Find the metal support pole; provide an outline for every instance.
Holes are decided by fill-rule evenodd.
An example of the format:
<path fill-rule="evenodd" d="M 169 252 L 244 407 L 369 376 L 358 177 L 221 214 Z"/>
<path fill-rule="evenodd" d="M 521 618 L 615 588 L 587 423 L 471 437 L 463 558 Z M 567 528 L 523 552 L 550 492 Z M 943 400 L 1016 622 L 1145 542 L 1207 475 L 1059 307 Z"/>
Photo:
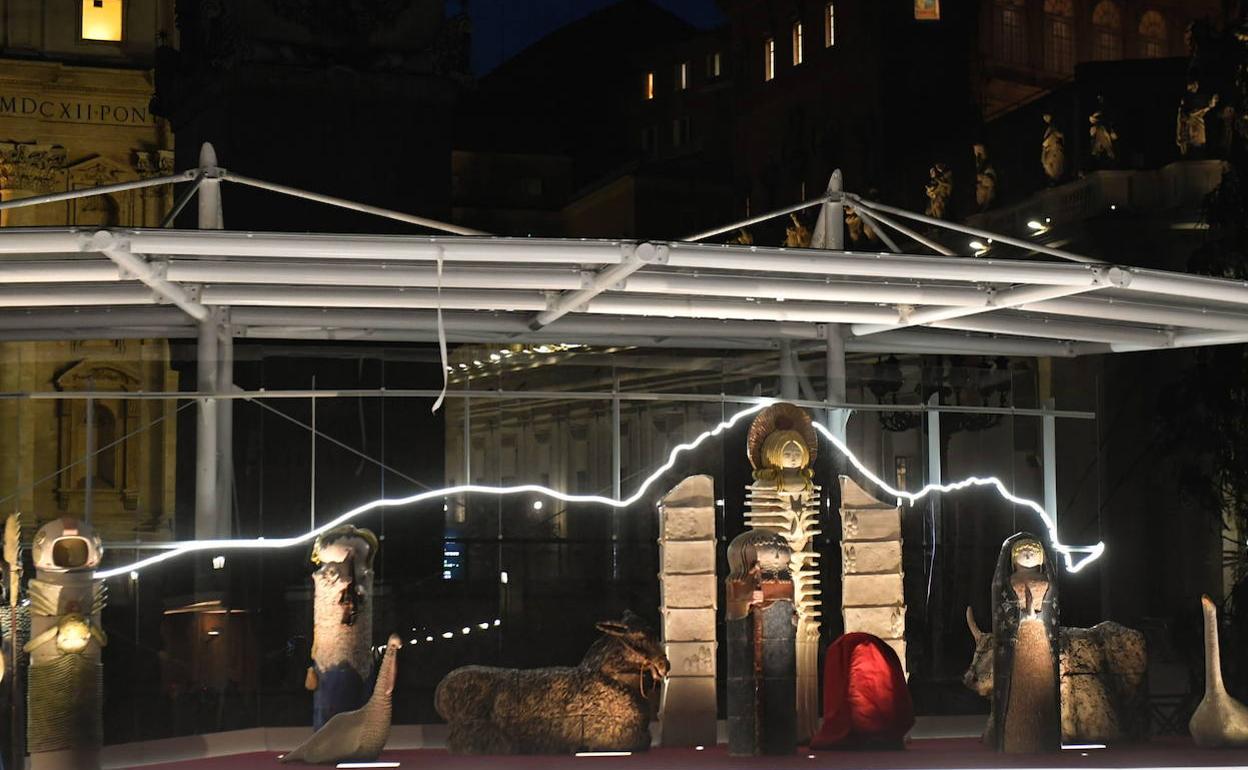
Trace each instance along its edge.
<path fill-rule="evenodd" d="M 1050 516 L 1056 532 L 1058 517 L 1056 459 L 1056 417 L 1051 414 L 1046 414 L 1042 419 L 1042 439 L 1043 443 L 1042 460 L 1044 491 L 1043 499 L 1045 511 Z M 1055 409 L 1055 400 L 1050 398 L 1045 401 L 1045 409 L 1050 410 Z"/>
<path fill-rule="evenodd" d="M 621 401 L 619 397 L 619 380 L 617 372 L 614 379 L 612 410 L 612 497 L 618 500 L 622 498 L 622 440 Z M 619 508 L 611 507 L 611 524 L 612 550 L 611 559 L 613 580 L 620 580 L 620 512 Z"/>
<path fill-rule="evenodd" d="M 221 510 L 221 517 L 218 521 L 219 537 L 230 537 L 233 531 L 234 513 L 233 418 L 234 399 L 222 399 L 217 402 L 217 438 L 218 460 L 216 497 Z M 233 369 L 234 363 L 233 336 L 228 320 L 228 308 L 221 311 L 222 323 L 217 326 L 219 353 L 219 364 L 217 374 L 217 392 L 230 393 L 234 389 Z"/>
<path fill-rule="evenodd" d="M 94 478 L 98 467 L 99 457 L 95 451 L 96 437 L 96 431 L 94 405 L 94 398 L 87 398 L 85 406 L 86 435 L 85 440 L 85 473 L 83 519 L 85 523 L 90 524 L 93 511 L 93 494 Z"/>
<path fill-rule="evenodd" d="M 845 343 L 844 326 L 840 324 L 826 324 L 824 328 L 826 339 L 826 400 L 829 405 L 827 412 L 827 426 L 841 442 L 846 442 L 846 427 L 851 410 L 844 408 L 833 408 L 831 404 L 845 404 L 847 399 L 847 381 L 845 357 Z"/>
<path fill-rule="evenodd" d="M 219 512 L 217 494 L 218 427 L 217 400 L 210 396 L 201 396 L 199 400 L 197 425 L 195 535 L 196 539 L 216 539 L 219 532 Z M 200 393 L 216 393 L 218 383 L 218 332 L 215 314 L 209 318 L 199 323 L 197 353 L 197 388 Z"/>
<path fill-rule="evenodd" d="M 216 539 L 221 531 L 218 491 L 218 403 L 214 397 L 206 396 L 199 400 L 197 428 L 197 440 L 195 534 L 197 539 Z M 219 314 L 215 312 L 199 320 L 197 354 L 197 388 L 202 393 L 220 393 L 218 368 L 219 356 Z M 205 171 L 216 168 L 217 160 L 212 144 L 204 143 L 200 152 L 200 171 L 204 174 L 198 196 L 198 228 L 203 229 L 222 229 L 222 213 L 218 178 L 209 178 Z"/>
<path fill-rule="evenodd" d="M 310 529 L 316 529 L 316 443 L 317 435 L 316 422 L 317 402 L 315 394 L 311 399 L 310 464 L 310 502 L 309 506 L 310 514 Z M 313 391 L 316 386 L 315 374 L 312 379 Z"/>
<path fill-rule="evenodd" d="M 790 340 L 781 340 L 779 348 L 780 364 L 780 376 L 779 389 L 781 398 L 790 401 L 798 400 L 799 396 L 797 375 L 794 363 L 793 347 Z"/>

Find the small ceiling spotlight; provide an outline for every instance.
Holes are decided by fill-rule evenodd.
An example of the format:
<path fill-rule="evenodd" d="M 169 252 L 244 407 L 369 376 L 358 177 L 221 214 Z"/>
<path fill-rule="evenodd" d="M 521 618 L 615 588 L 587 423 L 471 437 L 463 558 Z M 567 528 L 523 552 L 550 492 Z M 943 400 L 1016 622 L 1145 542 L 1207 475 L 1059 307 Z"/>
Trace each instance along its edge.
<path fill-rule="evenodd" d="M 432 642 L 434 641 L 434 637 L 430 635 L 426 637 L 425 641 L 428 642 Z"/>
<path fill-rule="evenodd" d="M 1051 220 L 1047 217 L 1043 223 L 1037 220 L 1029 220 L 1025 225 L 1037 235 L 1042 234 L 1048 231 L 1049 227 L 1048 225 Z"/>
<path fill-rule="evenodd" d="M 470 633 L 471 629 L 470 627 L 464 627 L 462 630 L 462 634 L 466 635 Z"/>
<path fill-rule="evenodd" d="M 214 570 L 220 570 L 224 569 L 225 563 L 225 557 L 222 555 L 217 555 L 212 560 L 212 566 Z"/>
<path fill-rule="evenodd" d="M 532 504 L 532 508 L 539 511 L 543 509 L 544 503 L 540 500 L 535 500 Z"/>
<path fill-rule="evenodd" d="M 454 637 L 454 636 L 453 632 L 447 631 L 442 634 L 442 638 L 449 639 Z"/>
<path fill-rule="evenodd" d="M 971 248 L 975 250 L 975 256 L 981 256 L 989 251 L 991 247 L 990 245 L 977 240 L 973 240 L 969 244 Z"/>
<path fill-rule="evenodd" d="M 478 624 L 478 626 L 481 630 L 485 630 L 489 628 L 490 624 L 487 622 L 482 622 Z"/>

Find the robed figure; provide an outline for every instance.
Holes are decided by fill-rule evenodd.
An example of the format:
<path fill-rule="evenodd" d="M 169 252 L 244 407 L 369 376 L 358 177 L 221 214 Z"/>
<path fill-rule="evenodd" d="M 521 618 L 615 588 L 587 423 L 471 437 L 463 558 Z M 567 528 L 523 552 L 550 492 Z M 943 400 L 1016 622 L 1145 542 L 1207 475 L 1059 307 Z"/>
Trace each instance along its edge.
<path fill-rule="evenodd" d="M 1002 545 L 992 585 L 992 620 L 994 636 L 994 664 L 993 695 L 994 739 L 998 751 L 1010 753 L 1034 753 L 1059 750 L 1061 746 L 1061 727 L 1059 689 L 1059 628 L 1057 590 L 1051 555 L 1040 540 L 1030 533 L 1022 532 L 1009 537 Z"/>

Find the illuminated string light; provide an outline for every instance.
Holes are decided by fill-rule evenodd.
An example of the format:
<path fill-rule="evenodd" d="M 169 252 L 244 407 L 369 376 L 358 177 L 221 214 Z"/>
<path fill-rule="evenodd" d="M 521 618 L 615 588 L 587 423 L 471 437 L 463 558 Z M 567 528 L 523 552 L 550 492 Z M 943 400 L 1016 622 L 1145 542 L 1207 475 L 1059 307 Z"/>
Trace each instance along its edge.
<path fill-rule="evenodd" d="M 1042 506 L 1034 501 L 1016 496 L 1009 492 L 1001 481 L 995 477 L 981 478 L 975 476 L 947 484 L 928 484 L 915 494 L 895 489 L 873 473 L 848 449 L 846 445 L 825 426 L 815 420 L 814 427 L 840 451 L 858 471 L 890 496 L 904 500 L 912 505 L 920 499 L 935 491 L 945 493 L 975 486 L 993 486 L 1004 499 L 1031 509 L 1039 515 L 1048 531 L 1051 546 L 1063 556 L 1067 571 L 1075 573 L 1102 555 L 1105 548 L 1103 541 L 1093 546 L 1071 546 L 1062 544 L 1058 538 L 1056 523 L 1048 514 Z M 1086 555 L 1076 563 L 1072 556 L 1077 553 Z"/>
<path fill-rule="evenodd" d="M 674 447 L 665 462 L 651 473 L 628 498 L 616 499 L 600 495 L 570 494 L 536 484 L 527 484 L 507 487 L 466 484 L 423 492 L 400 498 L 380 499 L 361 505 L 310 531 L 294 537 L 265 539 L 205 540 L 166 544 L 164 551 L 129 564 L 98 572 L 96 576 L 103 579 L 138 571 L 188 553 L 209 550 L 283 549 L 304 545 L 329 530 L 377 509 L 412 505 L 426 500 L 464 494 L 506 495 L 536 493 L 568 503 L 583 503 L 625 508 L 641 500 L 651 486 L 676 465 L 679 456 L 698 447 L 708 439 L 718 436 L 744 419 L 775 403 L 777 399 L 762 399 L 757 404 L 739 411 L 691 441 Z M 872 472 L 822 423 L 814 421 L 813 426 L 828 439 L 860 473 L 889 495 L 912 504 L 934 491 L 949 492 L 973 486 L 993 486 L 1006 501 L 1027 507 L 1036 512 L 1046 526 L 1052 547 L 1062 555 L 1068 572 L 1075 573 L 1101 556 L 1105 548 L 1103 542 L 1092 546 L 1068 546 L 1059 541 L 1055 523 L 1040 504 L 1011 494 L 999 479 L 973 477 L 943 485 L 929 484 L 917 493 L 896 490 Z M 1074 561 L 1073 554 L 1083 554 L 1084 558 Z M 500 573 L 500 581 L 506 582 L 505 573 Z"/>

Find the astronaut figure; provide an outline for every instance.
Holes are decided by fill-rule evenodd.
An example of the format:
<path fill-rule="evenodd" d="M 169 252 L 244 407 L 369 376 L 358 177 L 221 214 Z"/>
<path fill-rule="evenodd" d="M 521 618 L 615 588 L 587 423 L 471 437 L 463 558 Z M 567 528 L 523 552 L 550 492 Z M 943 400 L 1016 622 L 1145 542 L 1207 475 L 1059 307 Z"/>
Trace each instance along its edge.
<path fill-rule="evenodd" d="M 32 552 L 37 577 L 28 582 L 31 622 L 31 638 L 24 648 L 30 657 L 27 715 L 27 745 L 33 770 L 98 770 L 102 740 L 102 648 L 107 642 L 99 620 L 107 598 L 104 581 L 94 579 L 94 571 L 102 559 L 102 543 L 90 525 L 67 517 L 45 524 L 35 535 Z"/>

